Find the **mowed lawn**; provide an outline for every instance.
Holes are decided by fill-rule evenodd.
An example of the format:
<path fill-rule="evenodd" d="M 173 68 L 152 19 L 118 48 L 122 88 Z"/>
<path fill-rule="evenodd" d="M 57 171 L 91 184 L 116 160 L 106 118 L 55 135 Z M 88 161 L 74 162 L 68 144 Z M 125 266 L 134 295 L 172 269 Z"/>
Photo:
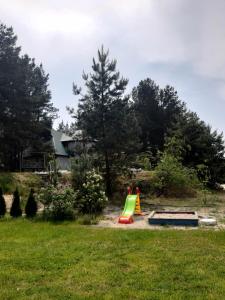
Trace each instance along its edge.
<path fill-rule="evenodd" d="M 179 230 L 170 230 L 166 229 L 161 231 L 104 229 L 78 225 L 73 222 L 69 223 L 55 224 L 44 222 L 33 222 L 23 219 L 18 220 L 0 220 L 0 299 L 61 299 L 197 299 L 225 299 L 225 231 Z"/>

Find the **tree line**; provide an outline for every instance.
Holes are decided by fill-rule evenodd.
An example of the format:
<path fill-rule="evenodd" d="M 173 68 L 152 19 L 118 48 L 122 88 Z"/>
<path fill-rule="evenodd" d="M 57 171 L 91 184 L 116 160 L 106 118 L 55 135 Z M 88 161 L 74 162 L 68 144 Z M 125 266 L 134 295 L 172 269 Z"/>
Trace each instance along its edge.
<path fill-rule="evenodd" d="M 109 58 L 109 52 L 102 47 L 98 52 L 97 58 L 93 60 L 91 72 L 81 74 L 84 81 L 83 89 L 73 83 L 73 94 L 79 97 L 78 109 L 67 108 L 74 120 L 72 124 L 59 123 L 59 129 L 73 135 L 78 129 L 89 146 L 87 155 L 92 155 L 98 168 L 105 177 L 107 193 L 111 194 L 114 177 L 135 165 L 139 157 L 145 157 L 149 163 L 149 169 L 153 169 L 158 163 L 163 152 L 168 151 L 177 158 L 184 166 L 195 169 L 200 179 L 212 185 L 223 181 L 225 168 L 223 136 L 199 118 L 197 114 L 189 110 L 186 105 L 179 97 L 176 90 L 168 85 L 163 88 L 156 84 L 150 77 L 140 81 L 129 95 L 126 91 L 128 79 L 123 77 L 117 69 L 117 61 Z M 21 48 L 17 46 L 17 38 L 11 27 L 0 24 L 0 168 L 7 170 L 18 170 L 21 156 L 26 149 L 37 151 L 51 152 L 51 130 L 57 110 L 52 104 L 48 81 L 49 76 L 45 73 L 42 65 L 36 64 L 35 60 L 26 55 L 21 55 Z"/>
<path fill-rule="evenodd" d="M 77 111 L 70 107 L 69 112 L 76 121 L 71 125 L 61 123 L 60 127 L 68 130 L 75 128 L 81 130 L 91 144 L 94 152 L 97 156 L 97 165 L 105 175 L 106 185 L 108 194 L 112 193 L 112 186 L 113 178 L 125 167 L 133 164 L 138 155 L 143 155 L 149 160 L 149 168 L 154 168 L 157 164 L 165 151 L 178 159 L 184 166 L 195 169 L 200 180 L 212 186 L 224 180 L 225 163 L 224 152 L 225 152 L 223 135 L 212 130 L 210 126 L 200 119 L 196 113 L 190 111 L 185 104 L 179 97 L 176 90 L 168 85 L 164 88 L 160 88 L 152 79 L 148 78 L 139 82 L 130 95 L 125 95 L 128 79 L 122 77 L 116 68 L 116 60 L 109 60 L 109 52 L 102 47 L 98 52 L 97 59 L 93 59 L 92 72 L 88 74 L 83 73 L 84 91 L 74 83 L 73 88 L 74 94 L 79 96 L 79 102 Z"/>
<path fill-rule="evenodd" d="M 16 45 L 17 37 L 14 33 L 12 27 L 8 27 L 0 23 L 0 167 L 6 170 L 18 170 L 20 166 L 20 161 L 23 151 L 29 148 L 35 151 L 49 151 L 50 147 L 51 132 L 52 122 L 56 114 L 56 110 L 51 101 L 51 94 L 48 85 L 48 74 L 45 73 L 42 65 L 37 65 L 34 59 L 25 54 L 21 56 L 21 48 Z"/>

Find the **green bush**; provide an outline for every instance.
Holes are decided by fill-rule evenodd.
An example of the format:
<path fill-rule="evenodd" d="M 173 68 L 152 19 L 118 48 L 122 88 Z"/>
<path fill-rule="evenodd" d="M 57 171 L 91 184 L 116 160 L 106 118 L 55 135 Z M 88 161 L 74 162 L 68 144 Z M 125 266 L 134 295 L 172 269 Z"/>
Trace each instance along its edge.
<path fill-rule="evenodd" d="M 6 205 L 5 200 L 3 196 L 3 192 L 1 186 L 0 188 L 0 217 L 4 217 L 4 216 L 6 213 Z"/>
<path fill-rule="evenodd" d="M 153 184 L 155 190 L 158 194 L 166 196 L 177 196 L 175 197 L 184 196 L 195 196 L 196 192 L 196 189 L 200 187 L 200 184 L 197 177 L 196 172 L 192 169 L 187 168 L 182 165 L 180 161 L 179 161 L 173 156 L 169 154 L 165 153 L 162 157 L 160 161 L 155 169 Z"/>
<path fill-rule="evenodd" d="M 101 213 L 104 208 L 105 207 L 108 200 L 105 194 L 104 188 L 103 179 L 101 175 L 96 173 L 95 170 L 93 170 L 86 173 L 86 182 L 84 182 L 82 186 L 78 192 L 77 192 L 75 205 L 79 212 L 83 214 L 94 214 Z"/>
<path fill-rule="evenodd" d="M 73 159 L 72 159 L 71 163 L 72 175 L 72 183 L 73 187 L 75 190 L 79 190 L 82 186 L 85 181 L 86 183 L 86 178 L 87 172 L 88 172 L 92 169 L 93 163 L 91 156 L 87 154 L 81 154 L 80 156 Z"/>
<path fill-rule="evenodd" d="M 12 204 L 10 211 L 10 215 L 15 218 L 18 217 L 22 216 L 22 211 L 20 205 L 20 197 L 19 192 L 17 187 L 13 195 L 13 199 Z"/>
<path fill-rule="evenodd" d="M 152 165 L 151 164 L 151 157 L 152 159 L 151 154 L 143 152 L 145 153 L 140 153 L 140 154 L 136 156 L 136 160 L 134 161 L 132 165 L 133 167 L 138 169 L 139 168 L 140 168 L 144 170 L 151 170 Z"/>
<path fill-rule="evenodd" d="M 31 188 L 30 192 L 25 208 L 25 212 L 27 217 L 30 218 L 34 217 L 36 215 L 37 211 L 37 202 L 35 200 L 34 194 L 34 190 L 32 189 Z"/>
<path fill-rule="evenodd" d="M 43 188 L 40 193 L 38 197 L 39 201 L 44 205 L 44 217 L 48 219 L 53 219 L 51 220 L 57 221 L 70 220 L 75 218 L 74 208 L 75 194 L 73 190 L 69 188 L 62 188 L 58 187 L 48 186 L 47 188 Z"/>
<path fill-rule="evenodd" d="M 12 188 L 15 190 L 16 186 L 14 184 L 15 179 L 13 174 L 9 172 L 3 172 L 5 173 L 0 173 L 0 185 L 2 188 L 4 192 L 5 193 L 9 193 L 13 191 Z"/>

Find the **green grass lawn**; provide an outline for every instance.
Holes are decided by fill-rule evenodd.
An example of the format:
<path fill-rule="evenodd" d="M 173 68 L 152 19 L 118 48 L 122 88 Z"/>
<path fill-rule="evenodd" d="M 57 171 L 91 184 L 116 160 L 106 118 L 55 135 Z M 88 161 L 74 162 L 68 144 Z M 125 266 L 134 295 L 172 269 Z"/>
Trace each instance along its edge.
<path fill-rule="evenodd" d="M 66 299 L 225 299 L 225 232 L 217 231 L 187 230 L 188 231 L 166 229 L 161 231 L 105 229 L 81 226 L 74 223 L 55 224 L 44 222 L 32 222 L 24 219 L 16 220 L 0 220 L 0 299 L 57 299 L 61 300 Z"/>

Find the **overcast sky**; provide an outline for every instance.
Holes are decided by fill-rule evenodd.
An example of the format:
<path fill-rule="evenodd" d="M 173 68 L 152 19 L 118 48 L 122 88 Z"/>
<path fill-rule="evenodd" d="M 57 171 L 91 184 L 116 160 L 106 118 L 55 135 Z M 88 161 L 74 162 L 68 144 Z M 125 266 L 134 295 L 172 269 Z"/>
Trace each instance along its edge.
<path fill-rule="evenodd" d="M 149 77 L 162 87 L 169 83 L 177 89 L 181 99 L 186 102 L 190 109 L 197 112 L 200 117 L 219 131 L 225 131 L 225 0 L 103 0 L 0 0 L 0 20 L 8 26 L 13 26 L 15 32 L 18 36 L 18 44 L 22 46 L 23 53 L 35 58 L 38 63 L 42 62 L 45 70 L 50 76 L 50 87 L 54 104 L 60 109 L 60 117 L 65 120 L 69 120 L 65 105 L 75 106 L 78 100 L 72 93 L 72 82 L 82 84 L 81 75 L 83 70 L 90 71 L 92 57 L 96 55 L 97 50 L 102 44 L 110 50 L 110 56 L 118 60 L 118 68 L 125 77 L 130 78 L 128 91 L 142 79 Z"/>

